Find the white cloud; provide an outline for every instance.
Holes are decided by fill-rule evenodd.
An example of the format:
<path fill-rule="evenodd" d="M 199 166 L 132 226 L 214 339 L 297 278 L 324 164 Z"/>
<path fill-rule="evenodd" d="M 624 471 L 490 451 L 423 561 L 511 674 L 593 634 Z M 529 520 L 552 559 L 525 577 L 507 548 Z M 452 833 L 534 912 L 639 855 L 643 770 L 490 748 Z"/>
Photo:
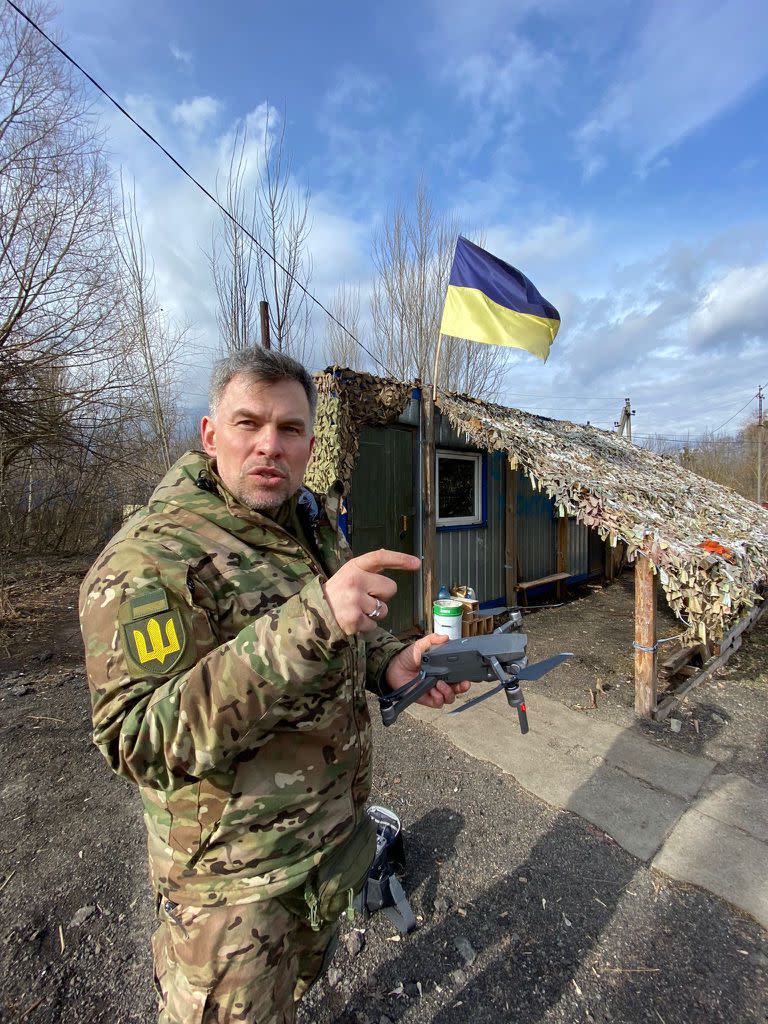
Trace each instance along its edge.
<path fill-rule="evenodd" d="M 183 50 L 175 44 L 171 43 L 169 47 L 172 56 L 177 62 L 188 67 L 192 65 L 192 56 L 191 52 Z"/>
<path fill-rule="evenodd" d="M 572 20 L 582 25 L 591 21 L 596 9 L 612 3 L 614 16 L 618 0 L 594 0 L 588 5 L 574 6 L 573 0 L 515 0 L 514 4 L 507 0 L 475 0 L 470 4 L 463 0 L 430 0 L 429 4 L 441 49 L 448 47 L 452 58 L 459 52 L 482 45 L 486 46 L 489 40 L 505 39 L 508 33 L 530 16 L 545 19 L 551 18 L 561 25 Z"/>
<path fill-rule="evenodd" d="M 332 111 L 337 113 L 354 114 L 370 116 L 380 109 L 386 84 L 380 79 L 357 67 L 347 67 L 337 73 L 335 81 L 323 99 L 323 105 L 328 113 Z"/>
<path fill-rule="evenodd" d="M 280 129 L 280 113 L 267 102 L 262 102 L 227 128 L 213 143 L 213 159 L 219 171 L 224 172 L 228 167 L 233 156 L 233 150 L 237 146 L 236 159 L 241 162 L 240 175 L 243 187 L 253 186 L 257 180 L 266 155 L 274 144 Z"/>
<path fill-rule="evenodd" d="M 334 197 L 325 195 L 313 196 L 311 209 L 312 227 L 309 243 L 313 266 L 313 288 L 317 288 L 320 297 L 330 297 L 338 284 L 343 281 L 357 281 L 369 272 L 369 256 L 371 233 L 370 221 L 358 221 L 337 206 Z"/>
<path fill-rule="evenodd" d="M 222 106 L 220 102 L 211 96 L 199 96 L 180 103 L 173 107 L 171 114 L 172 120 L 176 123 L 181 124 L 193 133 L 198 134 L 217 116 Z"/>
<path fill-rule="evenodd" d="M 768 263 L 726 265 L 727 256 L 737 254 L 750 240 L 730 234 L 703 239 L 697 247 L 660 250 L 643 263 L 616 268 L 593 295 L 566 293 L 564 303 L 556 290 L 546 295 L 560 310 L 564 322 L 547 365 L 553 375 L 536 388 L 530 369 L 516 365 L 512 380 L 515 387 L 531 387 L 540 392 L 550 388 L 550 398 L 542 397 L 528 406 L 548 414 L 609 427 L 619 412 L 618 397 L 627 394 L 638 411 L 633 431 L 671 435 L 698 434 L 717 425 L 730 412 L 744 404 L 757 382 L 764 379 L 768 346 L 763 329 L 768 315 Z M 573 403 L 578 393 L 584 395 L 581 405 Z M 560 399 L 571 394 L 574 400 Z"/>
<path fill-rule="evenodd" d="M 532 96 L 550 101 L 560 84 L 562 71 L 561 61 L 552 52 L 544 51 L 523 36 L 510 36 L 504 46 L 505 56 L 482 52 L 470 55 L 451 65 L 445 74 L 455 81 L 459 97 L 479 108 L 490 106 L 501 112 L 513 111 L 522 103 L 529 103 Z"/>
<path fill-rule="evenodd" d="M 622 56 L 618 74 L 596 108 L 575 133 L 576 150 L 587 178 L 603 169 L 609 155 L 616 147 L 633 158 L 641 172 L 664 152 L 742 99 L 768 72 L 768 49 L 764 43 L 768 30 L 768 6 L 748 0 L 681 0 L 673 4 L 665 0 L 655 0 L 649 17 L 630 51 Z"/>
<path fill-rule="evenodd" d="M 485 236 L 488 249 L 514 265 L 530 276 L 534 267 L 548 267 L 571 263 L 576 255 L 581 259 L 590 256 L 595 237 L 595 228 L 590 219 L 580 219 L 564 214 L 557 214 L 548 220 L 533 226 L 523 235 L 513 232 L 507 226 L 497 225 L 489 228 Z"/>
<path fill-rule="evenodd" d="M 689 337 L 692 345 L 698 348 L 708 348 L 718 345 L 733 345 L 745 340 L 761 338 L 768 349 L 768 262 L 748 267 L 735 267 L 710 284 L 703 299 L 691 315 L 689 323 Z"/>
<path fill-rule="evenodd" d="M 122 104 L 131 116 L 145 128 L 156 136 L 162 131 L 162 117 L 160 109 L 154 98 L 145 94 L 129 94 L 125 96 Z M 108 107 L 107 112 L 115 130 L 110 133 L 111 137 L 135 136 L 136 129 L 121 115 L 116 114 L 114 108 Z"/>

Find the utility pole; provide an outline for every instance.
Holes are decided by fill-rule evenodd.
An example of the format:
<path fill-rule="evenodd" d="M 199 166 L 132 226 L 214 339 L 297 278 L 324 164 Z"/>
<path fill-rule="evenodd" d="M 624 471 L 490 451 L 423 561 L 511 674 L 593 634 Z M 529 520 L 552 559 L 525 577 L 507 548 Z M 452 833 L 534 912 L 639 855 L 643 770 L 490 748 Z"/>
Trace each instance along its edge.
<path fill-rule="evenodd" d="M 632 432 L 631 417 L 635 415 L 635 411 L 631 407 L 630 399 L 626 397 L 624 406 L 622 409 L 619 421 L 615 422 L 615 426 L 619 436 L 623 436 L 626 430 L 626 436 L 630 443 L 632 442 Z"/>
<path fill-rule="evenodd" d="M 763 400 L 763 387 L 759 386 L 757 395 L 758 401 L 758 420 L 757 443 L 757 500 L 758 504 L 762 504 L 762 474 L 763 418 L 763 410 L 762 406 Z"/>
<path fill-rule="evenodd" d="M 261 300 L 259 304 L 260 308 L 261 343 L 263 348 L 268 350 L 271 348 L 270 335 L 269 308 L 269 303 L 265 300 Z"/>

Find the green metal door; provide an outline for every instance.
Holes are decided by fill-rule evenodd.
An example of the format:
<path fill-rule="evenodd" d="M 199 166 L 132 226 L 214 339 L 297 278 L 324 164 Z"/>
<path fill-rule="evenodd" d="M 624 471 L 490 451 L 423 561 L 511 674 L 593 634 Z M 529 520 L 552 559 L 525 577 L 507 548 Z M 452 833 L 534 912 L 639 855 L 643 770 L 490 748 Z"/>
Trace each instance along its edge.
<path fill-rule="evenodd" d="M 390 426 L 381 428 L 362 428 L 358 460 L 352 477 L 349 503 L 350 541 L 355 555 L 380 548 L 415 553 L 414 528 L 415 505 L 414 498 L 414 432 L 406 427 Z M 388 571 L 398 584 L 398 591 L 390 606 L 390 611 L 384 625 L 394 633 L 400 633 L 413 627 L 415 620 L 414 614 L 415 574 Z"/>

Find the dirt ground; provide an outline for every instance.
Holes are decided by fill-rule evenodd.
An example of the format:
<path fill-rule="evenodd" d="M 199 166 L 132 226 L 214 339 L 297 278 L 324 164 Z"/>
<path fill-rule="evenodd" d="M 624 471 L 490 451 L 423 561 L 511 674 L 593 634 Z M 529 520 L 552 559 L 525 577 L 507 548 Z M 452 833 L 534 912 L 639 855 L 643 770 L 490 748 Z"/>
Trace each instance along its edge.
<path fill-rule="evenodd" d="M 525 612 L 523 627 L 529 637 L 529 659 L 533 661 L 563 650 L 574 651 L 574 657 L 541 680 L 527 684 L 527 689 L 554 698 L 586 715 L 628 727 L 657 742 L 674 749 L 711 758 L 725 770 L 741 774 L 756 783 L 768 785 L 768 614 L 744 637 L 741 649 L 712 677 L 685 695 L 667 719 L 657 722 L 638 720 L 634 713 L 633 655 L 634 625 L 634 580 L 631 571 L 625 571 L 613 585 L 585 587 L 563 606 Z M 679 635 L 682 626 L 661 598 L 657 622 L 657 640 Z M 661 646 L 661 660 L 680 647 L 674 641 Z M 679 732 L 674 732 L 671 722 L 680 722 Z"/>
<path fill-rule="evenodd" d="M 434 731 L 404 716 L 390 731 L 376 726 L 376 781 L 373 799 L 394 808 L 404 820 L 409 870 L 407 888 L 421 927 L 404 939 L 381 914 L 359 927 L 347 924 L 330 972 L 300 1010 L 300 1024 L 389 1024 L 393 1022 L 567 1024 L 584 1021 L 617 1024 L 763 1024 L 768 1018 L 768 935 L 755 923 L 707 893 L 664 880 L 581 819 L 540 804 L 500 771 L 455 751 Z M 150 1024 L 155 1018 L 149 946 L 153 922 L 140 809 L 133 787 L 111 776 L 90 741 L 89 707 L 77 626 L 76 593 L 85 562 L 19 564 L 5 574 L 16 611 L 0 638 L 0 1021 L 48 1024 Z M 611 721 L 631 722 L 631 580 L 559 608 L 530 613 L 525 622 L 534 659 L 562 648 L 576 651 L 570 666 L 535 684 L 542 692 Z M 679 735 L 666 724 L 638 726 L 658 741 L 702 753 L 760 782 L 767 778 L 759 757 L 766 747 L 766 625 L 761 623 L 720 677 L 690 698 Z M 598 676 L 609 689 L 590 710 L 589 691 Z"/>

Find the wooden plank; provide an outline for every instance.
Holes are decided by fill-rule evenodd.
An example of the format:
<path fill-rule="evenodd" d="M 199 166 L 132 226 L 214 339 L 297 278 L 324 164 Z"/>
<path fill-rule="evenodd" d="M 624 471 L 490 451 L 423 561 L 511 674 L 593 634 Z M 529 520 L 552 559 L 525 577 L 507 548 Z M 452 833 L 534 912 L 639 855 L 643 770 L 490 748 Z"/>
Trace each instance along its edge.
<path fill-rule="evenodd" d="M 566 572 L 559 572 L 548 576 L 525 582 L 516 584 L 516 590 L 526 590 L 567 579 L 569 574 Z"/>
<path fill-rule="evenodd" d="M 700 658 L 702 667 L 714 653 L 707 644 L 698 643 L 690 647 L 684 648 L 669 657 L 659 665 L 659 670 L 663 672 L 668 676 L 674 675 L 695 658 Z"/>
<path fill-rule="evenodd" d="M 715 654 L 727 650 L 735 638 L 739 636 L 746 630 L 756 623 L 762 616 L 768 607 L 768 602 L 764 601 L 752 609 L 750 613 L 738 621 L 732 629 L 725 634 L 719 644 L 715 644 Z"/>
<path fill-rule="evenodd" d="M 666 696 L 656 709 L 653 715 L 654 720 L 661 721 L 666 717 L 682 697 L 707 679 L 719 668 L 726 664 L 730 658 L 740 647 L 742 643 L 742 638 L 739 634 L 733 641 L 727 650 L 723 651 L 720 655 L 709 660 L 702 670 L 691 678 L 682 686 Z"/>
<path fill-rule="evenodd" d="M 659 667 L 659 671 L 669 676 L 676 674 L 685 666 L 689 663 L 698 650 L 698 646 L 683 648 L 660 663 Z"/>
<path fill-rule="evenodd" d="M 634 586 L 635 596 L 635 645 L 634 672 L 635 694 L 635 712 L 643 717 L 651 718 L 656 707 L 657 685 L 656 615 L 657 609 L 657 579 L 650 561 L 645 557 L 638 555 L 635 561 Z"/>
<path fill-rule="evenodd" d="M 432 604 L 437 595 L 436 578 L 436 513 L 435 470 L 436 463 L 435 444 L 435 406 L 430 388 L 422 386 L 421 393 L 422 460 L 423 503 L 422 534 L 422 588 L 423 618 L 427 632 L 432 631 Z"/>
<path fill-rule="evenodd" d="M 512 469 L 509 459 L 505 459 L 505 599 L 509 607 L 516 603 L 517 568 L 517 471 Z"/>

